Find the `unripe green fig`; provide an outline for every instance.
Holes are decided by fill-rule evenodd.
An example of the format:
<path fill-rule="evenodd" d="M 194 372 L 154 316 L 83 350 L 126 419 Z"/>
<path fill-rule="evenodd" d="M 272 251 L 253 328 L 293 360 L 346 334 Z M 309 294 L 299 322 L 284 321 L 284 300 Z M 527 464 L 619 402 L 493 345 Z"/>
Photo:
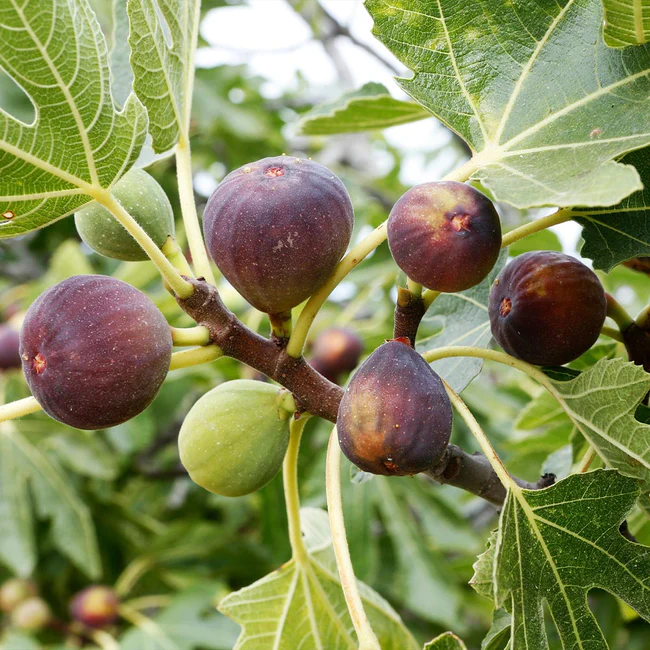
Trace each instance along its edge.
<path fill-rule="evenodd" d="M 113 194 L 122 206 L 149 235 L 158 247 L 162 247 L 168 236 L 173 236 L 175 231 L 172 207 L 164 191 L 154 178 L 140 168 L 133 168 L 118 181 L 113 190 Z M 142 261 L 150 259 L 139 244 L 125 228 L 100 204 L 94 202 L 80 209 L 75 216 L 75 224 L 81 239 L 96 252 L 107 257 L 124 261 Z"/>
<path fill-rule="evenodd" d="M 344 254 L 350 240 L 354 220 L 352 205 L 345 186 L 331 171 L 314 161 L 286 156 L 279 156 L 260 160 L 241 167 L 226 176 L 209 199 L 203 217 L 206 244 L 212 258 L 225 277 L 249 303 L 261 311 L 271 314 L 286 312 L 308 298 L 324 283 Z"/>
<path fill-rule="evenodd" d="M 194 482 L 209 491 L 224 496 L 240 496 L 252 493 L 266 485 L 277 473 L 281 467 L 289 441 L 289 424 L 291 413 L 280 406 L 281 396 L 286 392 L 276 386 L 253 380 L 232 380 L 220 385 L 207 393 L 196 402 L 185 418 L 179 436 L 179 448 L 181 461 Z"/>
<path fill-rule="evenodd" d="M 100 629 L 114 624 L 119 619 L 119 599 L 114 589 L 101 585 L 92 585 L 77 593 L 71 602 L 70 611 L 73 619 L 90 628 Z"/>
<path fill-rule="evenodd" d="M 598 338 L 606 317 L 607 306 L 605 292 L 596 274 L 579 260 L 562 253 L 551 251 L 536 251 L 519 255 L 503 269 L 493 284 L 489 298 L 489 314 L 492 332 L 497 342 L 506 352 L 519 359 L 535 365 L 563 365 L 574 360 L 591 348 Z"/>
<path fill-rule="evenodd" d="M 352 377 L 340 404 L 337 421 L 337 428 L 340 446 L 346 457 L 363 471 L 383 475 L 411 475 L 431 469 L 447 448 L 452 430 L 452 411 L 450 401 L 440 378 L 417 352 L 410 347 L 408 339 L 396 339 L 385 343 L 374 351 Z"/>
<path fill-rule="evenodd" d="M 11 622 L 14 627 L 24 630 L 33 631 L 37 631 L 43 628 L 50 622 L 52 615 L 50 608 L 46 602 L 40 598 L 36 597 L 32 597 L 24 601 L 14 609 L 11 615 Z"/>
<path fill-rule="evenodd" d="M 30 581 L 18 578 L 13 578 L 4 582 L 0 588 L 0 610 L 7 613 L 11 612 L 21 603 L 28 599 L 37 595 L 37 590 L 35 585 Z"/>
<path fill-rule="evenodd" d="M 410 279 L 432 290 L 443 292 L 456 292 L 466 290 L 479 283 L 486 277 L 496 262 L 501 248 L 501 229 L 499 216 L 491 201 L 483 194 L 470 185 L 453 181 L 441 181 L 421 184 L 410 189 L 397 201 L 389 216 L 387 227 L 388 242 L 394 260 Z"/>

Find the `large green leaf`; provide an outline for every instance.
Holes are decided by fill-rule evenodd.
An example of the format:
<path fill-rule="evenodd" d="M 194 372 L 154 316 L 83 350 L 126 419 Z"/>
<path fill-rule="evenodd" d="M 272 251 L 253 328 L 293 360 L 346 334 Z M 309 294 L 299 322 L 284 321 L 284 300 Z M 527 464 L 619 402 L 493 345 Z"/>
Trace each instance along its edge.
<path fill-rule="evenodd" d="M 301 118 L 298 128 L 301 133 L 307 135 L 327 135 L 374 130 L 378 130 L 431 117 L 431 113 L 417 103 L 403 101 L 393 98 L 382 84 L 368 83 L 358 90 L 345 94 L 335 101 L 326 103 L 315 107 Z"/>
<path fill-rule="evenodd" d="M 166 152 L 174 147 L 180 136 L 187 137 L 189 126 L 193 77 L 194 51 L 198 34 L 200 11 L 200 0 L 129 0 L 127 7 L 131 28 L 129 39 L 132 52 L 131 61 L 135 77 L 133 86 L 136 93 L 147 109 L 150 121 L 149 130 L 153 140 L 153 150 L 158 153 Z"/>
<path fill-rule="evenodd" d="M 325 648 L 333 650 L 355 650 L 358 646 L 341 588 L 331 544 L 328 517 L 324 511 L 305 507 L 301 512 L 303 532 L 309 555 L 306 561 L 293 559 L 278 570 L 247 587 L 226 597 L 220 604 L 219 609 L 241 625 L 243 630 L 234 650 L 267 650 L 272 647 L 281 650 L 293 650 L 297 648 Z M 366 611 L 383 650 L 416 650 L 419 646 L 389 604 L 363 583 L 359 584 Z"/>
<path fill-rule="evenodd" d="M 650 46 L 614 50 L 606 46 L 602 37 L 602 6 L 599 0 L 532 0 L 465 2 L 461 0 L 367 0 L 366 4 L 375 22 L 374 33 L 395 55 L 415 72 L 413 78 L 399 80 L 401 87 L 465 139 L 475 152 L 476 177 L 498 198 L 521 208 L 548 205 L 613 205 L 642 187 L 636 169 L 612 161 L 613 157 L 650 144 L 650 111 L 647 106 L 650 89 Z"/>
<path fill-rule="evenodd" d="M 494 575 L 496 605 L 504 605 L 512 614 L 512 646 L 518 649 L 543 650 L 549 647 L 544 626 L 543 604 L 547 603 L 564 649 L 588 648 L 592 650 L 606 650 L 608 646 L 587 602 L 588 592 L 594 588 L 602 588 L 624 601 L 645 619 L 650 619 L 650 587 L 647 578 L 650 573 L 650 548 L 629 541 L 619 533 L 619 526 L 631 509 L 640 493 L 637 481 L 610 470 L 599 470 L 586 474 L 573 475 L 544 490 L 529 491 L 510 489 L 502 512 L 495 556 Z"/>
<path fill-rule="evenodd" d="M 416 347 L 421 354 L 440 347 L 464 345 L 478 347 L 487 347 L 492 339 L 488 310 L 488 299 L 491 285 L 507 260 L 507 250 L 504 250 L 489 275 L 479 284 L 463 292 L 441 295 L 436 299 L 424 318 L 420 330 L 425 336 L 418 340 Z M 456 357 L 433 362 L 431 367 L 448 382 L 456 392 L 460 392 L 480 373 L 483 363 L 481 359 L 462 357 Z M 434 333 L 428 336 L 427 331 L 434 329 Z"/>
<path fill-rule="evenodd" d="M 0 216 L 0 237 L 10 237 L 44 226 L 75 211 L 78 207 L 91 200 L 93 190 L 109 187 L 131 167 L 138 155 L 146 134 L 147 120 L 145 109 L 133 94 L 129 96 L 122 111 L 118 111 L 111 95 L 107 45 L 96 18 L 86 0 L 53 0 L 44 3 L 40 0 L 5 0 L 0 5 L 0 66 L 23 88 L 35 106 L 37 118 L 31 126 L 0 110 Z"/>
<path fill-rule="evenodd" d="M 620 262 L 639 256 L 650 256 L 650 148 L 645 148 L 626 155 L 621 162 L 635 166 L 645 187 L 626 198 L 614 207 L 603 209 L 573 208 L 572 213 L 575 220 L 583 226 L 584 245 L 581 252 L 583 256 L 592 259 L 596 268 L 608 271 Z"/>
<path fill-rule="evenodd" d="M 604 35 L 605 41 L 610 47 L 621 47 L 642 44 L 650 41 L 650 2 L 646 0 L 603 0 L 605 19 Z"/>

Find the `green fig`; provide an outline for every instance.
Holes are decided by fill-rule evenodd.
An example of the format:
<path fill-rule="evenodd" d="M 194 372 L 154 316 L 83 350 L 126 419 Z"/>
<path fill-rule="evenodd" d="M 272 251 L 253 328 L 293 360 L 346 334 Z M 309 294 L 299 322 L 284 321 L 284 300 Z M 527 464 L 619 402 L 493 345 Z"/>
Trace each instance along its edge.
<path fill-rule="evenodd" d="M 162 247 L 168 236 L 173 236 L 175 231 L 172 207 L 164 191 L 154 178 L 140 168 L 133 168 L 120 179 L 113 189 L 114 196 L 124 208 L 147 233 L 158 246 Z M 142 261 L 150 259 L 130 233 L 100 204 L 94 202 L 80 209 L 75 216 L 75 223 L 79 236 L 91 248 L 98 253 L 107 257 L 124 261 Z"/>
<path fill-rule="evenodd" d="M 292 414 L 280 405 L 281 397 L 285 391 L 279 387 L 252 380 L 233 380 L 220 385 L 207 393 L 196 402 L 187 415 L 181 428 L 179 439 L 180 458 L 193 481 L 210 492 L 224 496 L 240 496 L 252 493 L 266 485 L 280 471 L 289 441 L 289 421 Z"/>

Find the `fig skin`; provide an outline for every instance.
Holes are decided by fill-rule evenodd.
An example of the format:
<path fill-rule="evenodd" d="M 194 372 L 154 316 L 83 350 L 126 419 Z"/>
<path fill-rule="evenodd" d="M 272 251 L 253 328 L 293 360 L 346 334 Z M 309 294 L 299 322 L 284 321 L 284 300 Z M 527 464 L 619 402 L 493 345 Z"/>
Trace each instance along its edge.
<path fill-rule="evenodd" d="M 497 342 L 506 352 L 519 359 L 535 365 L 563 365 L 574 360 L 589 349 L 597 340 L 606 317 L 607 304 L 604 290 L 595 273 L 580 261 L 562 253 L 547 251 L 536 251 L 519 255 L 503 269 L 494 283 L 489 296 L 489 314 L 492 332 Z"/>
<path fill-rule="evenodd" d="M 115 185 L 113 192 L 118 201 L 149 235 L 158 247 L 162 247 L 168 236 L 174 236 L 175 231 L 173 211 L 166 193 L 153 177 L 140 168 L 132 168 Z M 94 202 L 80 209 L 75 215 L 75 223 L 79 236 L 92 249 L 103 256 L 122 261 L 145 261 L 150 258 L 127 230 L 100 204 Z"/>
<path fill-rule="evenodd" d="M 227 382 L 216 387 L 200 398 L 189 411 L 182 425 L 179 436 L 179 449 L 181 461 L 194 482 L 209 491 L 222 496 L 241 496 L 255 492 L 272 480 L 281 468 L 289 440 L 289 420 L 291 414 L 279 406 L 279 397 L 283 391 L 279 387 L 253 380 L 240 379 Z"/>
<path fill-rule="evenodd" d="M 412 475 L 430 469 L 443 454 L 449 443 L 452 426 L 452 412 L 451 405 L 442 381 L 420 355 L 408 345 L 408 339 L 397 339 L 386 343 L 376 349 L 353 376 L 343 396 L 338 413 L 337 428 L 340 446 L 347 458 L 362 470 L 370 473 L 391 476 Z"/>
<path fill-rule="evenodd" d="M 49 606 L 45 601 L 38 597 L 32 597 L 20 603 L 11 613 L 11 622 L 13 626 L 23 630 L 37 631 L 45 627 L 52 619 L 52 614 Z"/>
<path fill-rule="evenodd" d="M 71 277 L 50 288 L 37 299 L 28 310 L 20 334 L 20 350 L 24 373 L 32 393 L 45 412 L 56 420 L 80 429 L 100 429 L 117 425 L 130 419 L 144 410 L 153 400 L 168 372 L 172 349 L 171 330 L 162 314 L 146 295 L 121 280 L 100 275 L 81 275 Z"/>
<path fill-rule="evenodd" d="M 0 324 L 0 371 L 13 369 L 21 367 L 21 361 L 19 349 L 19 333 L 12 327 L 5 324 Z"/>
<path fill-rule="evenodd" d="M 441 181 L 421 184 L 410 189 L 397 201 L 390 213 L 387 226 L 388 242 L 391 253 L 398 266 L 412 280 L 431 290 L 450 293 L 466 290 L 479 283 L 487 276 L 497 260 L 501 246 L 501 227 L 499 217 L 491 201 L 483 194 L 469 185 L 453 181 Z"/>
<path fill-rule="evenodd" d="M 36 587 L 32 582 L 23 579 L 13 578 L 4 582 L 0 588 L 0 610 L 6 613 L 10 613 L 23 602 L 38 595 L 38 591 Z"/>
<path fill-rule="evenodd" d="M 353 370 L 358 365 L 359 359 L 363 351 L 363 342 L 359 336 L 349 328 L 334 327 L 323 330 L 316 338 L 312 350 L 312 356 L 309 363 L 326 378 L 334 383 L 338 383 L 341 376 Z"/>
<path fill-rule="evenodd" d="M 226 278 L 249 303 L 259 310 L 271 314 L 286 312 L 312 295 L 330 275 L 345 252 L 350 240 L 354 219 L 352 205 L 345 186 L 330 170 L 311 160 L 280 156 L 267 158 L 245 165 L 226 176 L 209 199 L 203 217 L 206 244 L 212 258 Z"/>
<path fill-rule="evenodd" d="M 70 605 L 70 612 L 73 619 L 90 628 L 99 629 L 113 625 L 119 619 L 119 599 L 115 591 L 109 587 L 100 585 L 92 585 L 77 593 L 73 598 Z"/>

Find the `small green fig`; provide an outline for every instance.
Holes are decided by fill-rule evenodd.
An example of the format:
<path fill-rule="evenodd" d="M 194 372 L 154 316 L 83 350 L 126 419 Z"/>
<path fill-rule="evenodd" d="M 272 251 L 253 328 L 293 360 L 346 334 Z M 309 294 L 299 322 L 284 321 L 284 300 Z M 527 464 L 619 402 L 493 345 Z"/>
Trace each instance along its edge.
<path fill-rule="evenodd" d="M 71 602 L 70 611 L 73 619 L 88 627 L 98 629 L 110 626 L 118 620 L 119 599 L 114 589 L 100 585 L 92 585 L 77 593 Z"/>
<path fill-rule="evenodd" d="M 35 585 L 30 581 L 18 578 L 11 578 L 3 583 L 0 589 L 0 610 L 7 613 L 11 612 L 24 601 L 37 595 L 37 590 Z"/>
<path fill-rule="evenodd" d="M 37 631 L 45 627 L 52 620 L 52 614 L 49 606 L 45 601 L 38 597 L 33 597 L 24 601 L 14 609 L 11 615 L 11 622 L 14 627 L 24 630 L 33 631 Z"/>
<path fill-rule="evenodd" d="M 154 178 L 140 168 L 133 168 L 118 181 L 113 190 L 114 196 L 124 208 L 147 233 L 158 246 L 162 247 L 168 236 L 173 236 L 175 231 L 172 207 L 164 191 Z M 94 202 L 80 209 L 75 216 L 75 223 L 81 239 L 96 252 L 107 257 L 124 261 L 142 261 L 150 259 L 130 233 L 100 204 Z"/>
<path fill-rule="evenodd" d="M 440 378 L 417 352 L 411 348 L 407 339 L 396 339 L 385 343 L 374 351 L 353 376 L 340 403 L 337 421 L 337 430 L 341 449 L 348 459 L 365 472 L 383 475 L 411 475 L 431 469 L 448 447 L 452 426 L 452 413 L 450 401 Z"/>
<path fill-rule="evenodd" d="M 278 387 L 253 380 L 232 380 L 220 385 L 207 393 L 196 402 L 185 418 L 179 436 L 179 448 L 181 461 L 194 482 L 211 492 L 224 496 L 242 496 L 256 491 L 268 483 L 280 469 L 288 446 L 290 413 L 279 404 L 284 391 Z"/>

